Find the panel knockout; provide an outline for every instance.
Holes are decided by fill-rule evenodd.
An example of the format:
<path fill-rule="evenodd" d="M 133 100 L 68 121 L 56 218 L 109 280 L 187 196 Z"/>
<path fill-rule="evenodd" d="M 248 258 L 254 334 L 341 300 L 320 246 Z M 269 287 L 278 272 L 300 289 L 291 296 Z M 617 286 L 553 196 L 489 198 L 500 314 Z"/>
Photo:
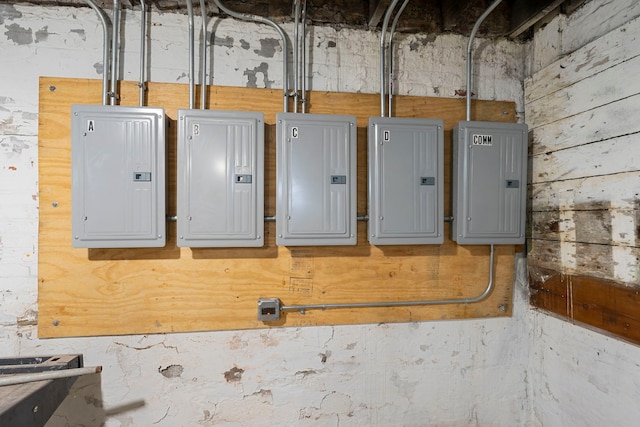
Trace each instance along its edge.
<path fill-rule="evenodd" d="M 262 298 L 258 300 L 258 320 L 265 322 L 272 321 L 276 321 L 280 319 L 280 310 L 281 304 L 279 298 Z"/>

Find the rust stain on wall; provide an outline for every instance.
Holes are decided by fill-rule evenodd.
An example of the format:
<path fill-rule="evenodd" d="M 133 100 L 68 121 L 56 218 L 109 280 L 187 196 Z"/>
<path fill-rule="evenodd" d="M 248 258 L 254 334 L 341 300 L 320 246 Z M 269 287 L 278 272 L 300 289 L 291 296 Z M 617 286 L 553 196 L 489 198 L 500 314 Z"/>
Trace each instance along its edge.
<path fill-rule="evenodd" d="M 242 377 L 243 372 L 244 374 L 244 369 L 239 368 L 234 366 L 234 367 L 224 373 L 224 377 L 225 379 L 228 383 L 241 381 Z"/>

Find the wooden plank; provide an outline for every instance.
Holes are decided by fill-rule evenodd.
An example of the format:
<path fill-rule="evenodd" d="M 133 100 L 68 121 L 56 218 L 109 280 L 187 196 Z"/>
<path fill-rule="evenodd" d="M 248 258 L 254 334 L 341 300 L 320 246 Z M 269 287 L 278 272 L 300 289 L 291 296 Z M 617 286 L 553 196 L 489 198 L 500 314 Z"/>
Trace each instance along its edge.
<path fill-rule="evenodd" d="M 625 98 L 640 93 L 640 55 L 629 60 L 610 67 L 597 74 L 592 75 L 565 88 L 551 93 L 530 103 L 525 104 L 527 122 L 531 128 L 535 128 Z"/>
<path fill-rule="evenodd" d="M 568 320 L 578 322 L 619 338 L 635 343 L 640 345 L 640 289 L 624 286 L 614 281 L 580 275 L 563 274 L 558 271 L 540 268 L 535 265 L 530 265 L 529 269 L 535 273 L 530 275 L 532 291 L 530 302 L 536 308 L 556 314 Z"/>
<path fill-rule="evenodd" d="M 358 223 L 358 244 L 353 247 L 286 248 L 275 246 L 275 223 L 265 223 L 265 247 L 252 249 L 193 249 L 176 247 L 176 231 L 174 222 L 168 226 L 168 242 L 165 248 L 129 249 L 73 249 L 70 243 L 70 104 L 99 103 L 100 80 L 41 78 L 39 128 L 40 163 L 39 336 L 44 337 L 129 334 L 208 330 L 259 328 L 268 327 L 256 319 L 258 297 L 280 297 L 285 304 L 303 304 L 469 297 L 479 295 L 487 284 L 488 268 L 488 247 L 459 246 L 448 240 L 439 246 L 373 247 L 366 240 L 366 223 Z M 487 300 L 479 304 L 382 309 L 310 311 L 305 314 L 288 313 L 278 325 L 291 326 L 412 321 L 480 317 L 509 316 L 512 297 L 514 246 L 501 246 L 496 249 L 496 288 Z M 275 115 L 281 108 L 281 90 L 211 87 L 209 103 L 216 109 L 264 111 L 266 120 L 265 207 L 267 216 L 275 214 Z M 355 114 L 358 122 L 358 214 L 366 214 L 366 128 L 369 116 L 378 116 L 378 96 L 372 95 L 311 92 L 310 113 Z M 169 195 L 169 213 L 175 212 L 175 151 L 177 111 L 187 98 L 188 87 L 182 84 L 149 84 L 148 105 L 165 106 L 168 121 Z M 412 117 L 443 117 L 449 137 L 452 126 L 464 117 L 464 102 L 457 99 L 398 97 L 397 113 Z M 478 101 L 475 105 L 483 120 L 515 120 L 514 103 Z M 122 104 L 134 105 L 138 102 L 136 82 L 122 82 Z M 445 158 L 450 159 L 450 144 L 446 144 Z M 449 190 L 444 204 L 449 205 Z"/>
<path fill-rule="evenodd" d="M 640 55 L 640 19 L 635 19 L 616 30 L 610 32 L 572 53 L 565 56 L 525 79 L 525 104 L 529 104 L 554 92 L 561 90 L 589 77 L 637 56 Z"/>
<path fill-rule="evenodd" d="M 636 112 L 640 103 L 640 95 L 636 95 L 590 110 L 530 130 L 532 143 L 530 147 L 531 155 L 549 154 L 556 151 L 589 144 L 595 142 L 603 141 L 634 133 L 640 133 L 640 120 L 636 119 Z"/>
<path fill-rule="evenodd" d="M 571 312 L 571 302 L 569 298 L 570 290 L 567 280 L 567 276 L 554 270 L 540 267 L 533 265 L 529 265 L 530 293 L 530 302 L 532 306 L 564 317 L 569 317 Z"/>
<path fill-rule="evenodd" d="M 640 205 L 640 175 L 636 171 L 611 175 L 597 176 L 534 184 L 530 186 L 531 198 L 531 210 L 536 211 L 565 209 L 582 210 L 615 209 L 623 210 L 630 209 L 638 209 Z"/>
<path fill-rule="evenodd" d="M 602 176 L 630 172 L 640 172 L 640 152 L 637 148 L 640 140 L 640 132 L 604 141 L 597 142 L 583 146 L 574 147 L 564 150 L 541 154 L 534 157 L 532 162 L 531 183 L 545 183 L 563 180 L 570 180 L 595 176 Z"/>

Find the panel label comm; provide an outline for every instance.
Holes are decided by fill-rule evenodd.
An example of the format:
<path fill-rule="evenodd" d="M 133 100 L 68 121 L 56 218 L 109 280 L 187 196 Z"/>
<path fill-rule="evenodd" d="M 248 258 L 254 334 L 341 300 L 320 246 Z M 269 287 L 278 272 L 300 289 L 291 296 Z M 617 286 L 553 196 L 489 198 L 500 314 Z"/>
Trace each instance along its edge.
<path fill-rule="evenodd" d="M 477 146 L 492 146 L 492 135 L 473 135 L 473 140 L 472 145 Z"/>

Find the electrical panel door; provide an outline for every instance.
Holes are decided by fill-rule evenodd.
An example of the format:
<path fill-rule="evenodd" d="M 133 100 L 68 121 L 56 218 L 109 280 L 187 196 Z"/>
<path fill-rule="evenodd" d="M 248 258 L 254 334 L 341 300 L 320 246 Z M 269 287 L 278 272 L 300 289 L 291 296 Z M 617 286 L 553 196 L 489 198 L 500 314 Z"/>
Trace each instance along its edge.
<path fill-rule="evenodd" d="M 93 248 L 154 247 L 164 247 L 166 238 L 165 197 L 165 116 L 163 108 L 83 105 L 73 105 L 72 110 L 72 241 L 74 247 Z"/>
<path fill-rule="evenodd" d="M 443 206 L 444 191 L 443 174 L 443 120 L 384 117 L 370 117 L 368 133 L 369 152 L 369 207 L 368 240 L 373 245 L 425 244 L 443 244 L 444 211 Z"/>
<path fill-rule="evenodd" d="M 277 227 L 277 244 L 294 246 L 307 245 L 356 245 L 356 149 L 357 139 L 356 118 L 351 116 L 285 113 L 278 113 L 277 118 Z"/>
<path fill-rule="evenodd" d="M 187 247 L 256 247 L 264 245 L 263 233 L 264 229 L 264 113 L 249 112 L 195 110 L 178 110 L 178 206 L 177 245 Z"/>
<path fill-rule="evenodd" d="M 523 244 L 525 239 L 528 127 L 524 124 L 466 121 L 460 123 L 453 131 L 453 208 L 452 239 L 460 244 Z"/>

